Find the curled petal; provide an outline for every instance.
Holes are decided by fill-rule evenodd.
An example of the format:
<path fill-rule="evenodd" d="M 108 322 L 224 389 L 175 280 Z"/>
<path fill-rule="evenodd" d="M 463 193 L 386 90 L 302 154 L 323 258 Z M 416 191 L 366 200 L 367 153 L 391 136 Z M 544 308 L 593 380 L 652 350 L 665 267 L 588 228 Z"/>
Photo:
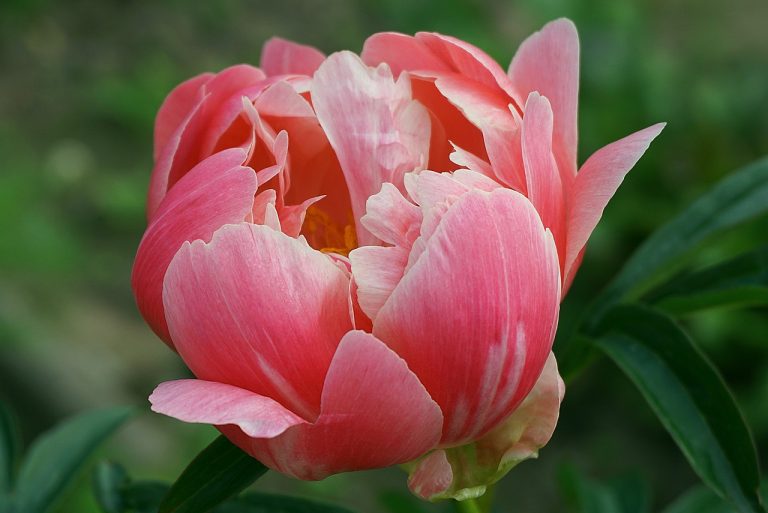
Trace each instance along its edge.
<path fill-rule="evenodd" d="M 333 473 L 389 466 L 417 457 L 434 447 L 439 440 L 442 421 L 440 409 L 402 359 L 374 336 L 360 331 L 350 331 L 341 341 L 328 371 L 323 390 L 321 412 L 315 423 L 299 424 L 272 439 L 248 439 L 234 432 L 233 437 L 242 448 L 272 468 L 301 479 L 321 479 Z"/>
<path fill-rule="evenodd" d="M 534 385 L 550 350 L 557 322 L 559 295 L 559 265 L 551 234 L 545 231 L 535 210 L 527 199 L 514 191 L 499 188 L 489 192 L 474 190 L 465 193 L 448 206 L 422 249 L 420 257 L 410 266 L 375 318 L 373 333 L 403 357 L 441 408 L 445 417 L 442 444 L 453 444 L 476 438 L 490 430 L 517 406 Z M 363 279 L 353 261 L 353 272 L 362 287 Z"/>
<path fill-rule="evenodd" d="M 556 426 L 565 389 L 564 384 L 558 373 L 555 357 L 551 352 L 545 366 L 535 386 L 517 409 L 501 424 L 485 436 L 467 445 L 434 451 L 411 465 L 409 487 L 416 495 L 429 500 L 452 498 L 460 500 L 480 496 L 485 492 L 487 486 L 493 484 L 505 475 L 515 466 L 524 460 L 537 457 L 539 449 L 548 443 Z"/>
<path fill-rule="evenodd" d="M 164 199 L 143 237 L 138 249 L 132 272 L 131 280 L 138 307 L 145 319 L 159 337 L 172 347 L 173 346 L 166 322 L 162 300 L 162 282 L 170 261 L 185 241 L 201 240 L 208 241 L 216 230 L 226 224 L 240 222 L 250 216 L 257 187 L 257 179 L 252 169 L 242 166 L 247 154 L 241 149 L 230 149 L 213 155 L 199 164 L 183 177 Z"/>
<path fill-rule="evenodd" d="M 303 242 L 266 226 L 242 223 L 223 227 L 217 231 L 209 244 L 198 241 L 182 246 L 171 263 L 165 276 L 163 297 L 169 329 L 180 355 L 198 378 L 233 385 L 273 399 L 302 417 L 312 421 L 318 414 L 323 381 L 339 340 L 351 327 L 348 303 L 349 277 L 327 256 L 312 249 Z"/>
<path fill-rule="evenodd" d="M 607 204 L 616 191 L 626 175 L 640 158 L 664 127 L 664 122 L 637 132 L 604 147 L 594 153 L 583 165 L 576 177 L 571 195 L 571 205 L 568 220 L 568 237 L 565 263 L 566 275 L 572 279 L 578 264 L 578 259 L 589 237 L 596 226 Z"/>
<path fill-rule="evenodd" d="M 260 66 L 269 76 L 287 74 L 312 75 L 324 60 L 325 55 L 314 47 L 300 44 L 277 37 L 273 37 L 263 45 Z"/>
<path fill-rule="evenodd" d="M 154 131 L 154 159 L 157 160 L 161 151 L 172 135 L 194 109 L 197 104 L 203 100 L 204 94 L 204 85 L 215 75 L 211 73 L 204 73 L 187 80 L 172 90 L 159 109 L 155 120 Z"/>

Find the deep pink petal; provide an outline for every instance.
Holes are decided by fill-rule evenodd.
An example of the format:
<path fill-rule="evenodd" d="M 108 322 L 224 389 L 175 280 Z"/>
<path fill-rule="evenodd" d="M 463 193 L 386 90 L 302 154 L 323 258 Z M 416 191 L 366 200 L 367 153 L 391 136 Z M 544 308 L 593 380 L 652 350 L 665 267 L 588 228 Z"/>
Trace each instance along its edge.
<path fill-rule="evenodd" d="M 154 160 L 158 159 L 161 151 L 173 134 L 198 103 L 203 99 L 204 93 L 203 85 L 215 75 L 211 73 L 203 73 L 187 80 L 176 87 L 168 95 L 159 109 L 155 120 L 154 131 Z"/>
<path fill-rule="evenodd" d="M 353 331 L 346 334 L 339 345 L 328 372 L 323 389 L 321 414 L 314 424 L 297 425 L 276 438 L 268 440 L 252 440 L 246 449 L 269 466 L 289 475 L 304 479 L 321 479 L 331 474 L 345 471 L 384 467 L 404 462 L 419 456 L 435 446 L 439 442 L 442 420 L 440 409 L 402 359 L 372 335 L 359 331 Z"/>
<path fill-rule="evenodd" d="M 530 94 L 526 103 L 522 131 L 522 154 L 526 175 L 528 196 L 538 212 L 545 226 L 552 231 L 560 257 L 562 270 L 565 258 L 565 202 L 564 190 L 553 154 L 552 145 L 553 114 L 548 99 L 534 92 Z"/>
<path fill-rule="evenodd" d="M 348 303 L 349 277 L 329 257 L 310 248 L 306 243 L 264 226 L 244 224 L 227 225 L 216 232 L 208 245 L 200 241 L 183 245 L 169 266 L 165 277 L 163 297 L 169 329 L 180 355 L 198 378 L 233 385 L 274 399 L 292 411 L 310 420 L 318 414 L 323 381 L 339 340 L 351 327 Z"/>
<path fill-rule="evenodd" d="M 424 42 L 412 36 L 393 32 L 385 32 L 372 35 L 365 42 L 361 56 L 363 62 L 370 66 L 377 66 L 382 63 L 388 64 L 395 76 L 399 76 L 402 71 L 412 71 L 416 70 L 429 71 L 451 71 L 451 67 L 431 51 Z"/>
<path fill-rule="evenodd" d="M 209 157 L 194 168 L 172 189 L 161 204 L 143 237 L 138 249 L 131 276 L 132 284 L 138 307 L 145 319 L 159 337 L 173 347 L 166 323 L 162 301 L 162 282 L 171 259 L 184 242 L 200 239 L 208 241 L 216 230 L 225 224 L 241 222 L 250 215 L 257 186 L 254 170 L 242 166 L 246 153 L 239 149 L 230 149 Z"/>
<path fill-rule="evenodd" d="M 319 119 L 338 158 L 348 186 L 354 219 L 359 220 L 364 213 L 366 199 L 380 190 L 382 183 L 390 182 L 401 188 L 403 174 L 425 166 L 429 151 L 430 122 L 428 113 L 419 103 L 412 100 L 409 80 L 406 74 L 394 81 L 388 67 L 367 68 L 358 57 L 348 51 L 331 55 L 316 72 L 312 87 L 312 100 Z M 362 225 L 357 224 L 358 242 L 362 245 L 376 243 L 376 239 Z"/>
<path fill-rule="evenodd" d="M 244 389 L 221 383 L 192 379 L 185 379 L 161 383 L 149 397 L 153 411 L 167 415 L 186 422 L 219 425 L 235 425 L 250 437 L 263 438 L 271 438 L 281 434 L 290 427 L 308 422 L 271 399 Z"/>
<path fill-rule="evenodd" d="M 577 31 L 573 23 L 566 19 L 559 19 L 545 25 L 540 31 L 532 35 L 522 43 L 513 59 L 509 69 L 509 75 L 514 85 L 515 97 L 521 106 L 531 92 L 536 91 L 550 100 L 554 114 L 553 144 L 555 156 L 560 172 L 567 176 L 572 176 L 576 173 L 577 159 L 577 123 L 579 72 L 579 43 Z"/>
<path fill-rule="evenodd" d="M 277 37 L 273 37 L 263 45 L 260 66 L 269 76 L 288 74 L 311 75 L 315 72 L 325 58 L 325 55 L 314 47 L 300 44 Z"/>
<path fill-rule="evenodd" d="M 624 178 L 664 127 L 665 123 L 660 123 L 635 133 L 608 145 L 595 152 L 585 163 L 577 174 L 571 194 L 565 270 L 569 276 L 575 271 L 574 264 L 603 213 L 605 207 L 618 188 Z"/>
<path fill-rule="evenodd" d="M 445 420 L 442 442 L 446 444 L 472 439 L 488 431 L 519 404 L 534 384 L 550 350 L 557 322 L 560 283 L 556 251 L 551 237 L 544 229 L 536 211 L 526 198 L 511 190 L 500 188 L 489 193 L 478 191 L 467 192 L 450 205 L 419 258 L 407 272 L 374 321 L 374 334 L 401 355 L 441 407 Z"/>
<path fill-rule="evenodd" d="M 237 65 L 226 69 L 217 74 L 205 83 L 203 98 L 184 119 L 160 150 L 151 177 L 147 203 L 147 216 L 151 219 L 168 190 L 187 172 L 208 155 L 202 153 L 203 138 L 210 125 L 211 117 L 218 113 L 222 104 L 238 92 L 264 79 L 265 75 L 261 70 L 247 65 Z"/>

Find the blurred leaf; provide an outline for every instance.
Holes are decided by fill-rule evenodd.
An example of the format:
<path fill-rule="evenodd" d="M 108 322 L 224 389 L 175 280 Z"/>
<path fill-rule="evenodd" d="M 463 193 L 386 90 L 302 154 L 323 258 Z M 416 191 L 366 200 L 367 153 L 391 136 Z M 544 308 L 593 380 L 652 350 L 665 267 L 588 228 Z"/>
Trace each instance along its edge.
<path fill-rule="evenodd" d="M 171 486 L 165 483 L 154 481 L 140 481 L 129 484 L 122 490 L 122 499 L 128 510 L 132 513 L 157 513 L 163 499 L 168 493 Z"/>
<path fill-rule="evenodd" d="M 13 485 L 14 481 L 16 465 L 21 451 L 21 446 L 20 435 L 16 418 L 9 408 L 4 404 L 0 402 L 0 494 L 9 492 Z"/>
<path fill-rule="evenodd" d="M 170 489 L 160 505 L 160 513 L 189 513 L 206 512 L 223 501 L 243 490 L 264 474 L 269 469 L 241 450 L 223 436 L 219 436 L 190 463 Z"/>
<path fill-rule="evenodd" d="M 649 294 L 647 301 L 664 310 L 675 314 L 686 313 L 708 308 L 722 306 L 743 306 L 768 304 L 768 245 L 749 253 L 704 269 L 679 275 Z"/>
<path fill-rule="evenodd" d="M 754 218 L 768 211 L 768 158 L 764 158 L 727 176 L 675 218 L 653 233 L 635 252 L 598 300 L 595 310 L 597 318 L 608 310 L 610 306 L 629 293 L 642 290 L 657 274 L 695 248 L 706 239 L 715 234 Z"/>
<path fill-rule="evenodd" d="M 741 413 L 727 387 L 717 371 L 702 353 L 694 346 L 685 333 L 666 316 L 649 308 L 628 305 L 614 308 L 604 320 L 605 334 L 595 343 L 626 373 L 639 389 L 703 481 L 745 513 L 763 511 L 758 494 L 759 476 L 754 445 Z"/>
<path fill-rule="evenodd" d="M 16 513 L 41 513 L 47 510 L 60 496 L 69 484 L 76 476 L 88 458 L 104 440 L 130 416 L 131 409 L 122 407 L 84 413 L 66 421 L 42 435 L 34 442 L 22 464 L 19 474 L 13 501 Z"/>
<path fill-rule="evenodd" d="M 214 513 L 352 513 L 347 509 L 339 506 L 321 503 L 301 498 L 268 494 L 250 493 L 229 501 L 216 509 Z"/>
<path fill-rule="evenodd" d="M 403 512 L 416 513 L 424 513 L 423 502 L 411 494 L 391 490 L 387 490 L 379 494 L 378 499 L 378 503 L 386 510 L 392 513 L 399 513 Z"/>
<path fill-rule="evenodd" d="M 569 510 L 575 513 L 648 513 L 650 509 L 650 493 L 647 483 L 638 475 L 632 475 L 624 476 L 606 483 L 600 483 L 583 476 L 573 465 L 565 465 L 560 468 L 558 477 L 561 490 Z"/>
<path fill-rule="evenodd" d="M 124 487 L 129 483 L 129 479 L 125 470 L 121 465 L 108 461 L 104 461 L 99 464 L 94 471 L 93 478 L 93 489 L 96 500 L 99 505 L 105 513 L 122 513 L 126 510 L 122 495 Z"/>
<path fill-rule="evenodd" d="M 687 492 L 665 508 L 661 513 L 736 513 L 733 507 L 709 489 L 703 486 L 699 486 Z"/>

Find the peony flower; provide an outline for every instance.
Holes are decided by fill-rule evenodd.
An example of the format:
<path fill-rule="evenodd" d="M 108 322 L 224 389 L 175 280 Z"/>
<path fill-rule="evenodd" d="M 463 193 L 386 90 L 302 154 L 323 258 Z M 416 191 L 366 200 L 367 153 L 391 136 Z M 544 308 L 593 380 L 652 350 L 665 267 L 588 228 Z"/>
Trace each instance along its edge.
<path fill-rule="evenodd" d="M 598 151 L 576 174 L 575 135 L 578 44 L 571 22 L 557 20 L 523 44 L 507 76 L 488 56 L 465 42 L 436 34 L 378 34 L 367 40 L 362 57 L 343 51 L 325 58 L 318 50 L 280 40 L 268 42 L 262 56 L 262 69 L 240 66 L 189 80 L 172 92 L 159 111 L 155 130 L 156 158 L 148 199 L 149 224 L 136 256 L 132 281 L 140 310 L 157 334 L 179 353 L 196 378 L 162 383 L 150 397 L 153 410 L 185 421 L 212 424 L 247 453 L 275 470 L 302 479 L 320 479 L 338 472 L 405 464 L 412 492 L 426 499 L 476 497 L 519 462 L 534 456 L 553 434 L 564 389 L 551 351 L 561 298 L 577 267 L 587 239 L 615 188 L 661 127 L 652 127 Z"/>

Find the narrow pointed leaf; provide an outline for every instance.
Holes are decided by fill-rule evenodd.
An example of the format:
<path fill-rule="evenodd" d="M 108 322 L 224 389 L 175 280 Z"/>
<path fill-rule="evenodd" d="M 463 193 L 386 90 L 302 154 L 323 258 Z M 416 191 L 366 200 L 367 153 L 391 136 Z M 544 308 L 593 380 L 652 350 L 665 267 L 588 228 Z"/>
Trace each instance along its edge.
<path fill-rule="evenodd" d="M 121 465 L 107 461 L 103 461 L 97 465 L 93 473 L 93 492 L 97 502 L 101 508 L 106 513 L 122 513 L 127 509 L 122 496 L 123 490 L 129 483 L 129 479 L 125 470 Z"/>
<path fill-rule="evenodd" d="M 15 474 L 16 465 L 21 451 L 21 445 L 19 431 L 15 416 L 5 404 L 0 403 L 0 494 L 7 493 L 13 485 Z"/>
<path fill-rule="evenodd" d="M 648 294 L 645 301 L 653 304 L 659 308 L 674 314 L 682 314 L 713 307 L 732 306 L 747 306 L 768 305 L 768 245 L 746 254 L 716 265 L 700 270 L 681 274 Z"/>
<path fill-rule="evenodd" d="M 43 434 L 33 443 L 20 469 L 14 495 L 14 511 L 21 513 L 44 513 L 59 498 L 84 465 L 88 458 L 108 436 L 116 430 L 131 414 L 131 409 L 122 407 L 84 413 L 64 422 L 50 431 Z"/>
<path fill-rule="evenodd" d="M 764 158 L 729 175 L 672 220 L 652 234 L 635 252 L 603 294 L 595 307 L 596 316 L 600 316 L 613 304 L 629 293 L 641 291 L 662 271 L 678 261 L 704 241 L 714 235 L 768 212 L 768 158 Z"/>
<path fill-rule="evenodd" d="M 301 498 L 259 493 L 250 493 L 228 502 L 215 510 L 215 513 L 352 513 L 347 509 L 336 505 L 326 504 Z"/>
<path fill-rule="evenodd" d="M 171 487 L 160 506 L 159 513 L 201 513 L 206 512 L 244 489 L 264 474 L 268 470 L 265 466 L 241 450 L 221 435 L 215 440 L 194 459 Z"/>
<path fill-rule="evenodd" d="M 685 333 L 670 319 L 659 312 L 646 307 L 628 305 L 616 307 L 609 312 L 602 326 L 604 334 L 597 340 L 597 344 L 633 381 L 702 480 L 721 496 L 727 499 L 742 513 L 755 513 L 763 511 L 758 493 L 759 475 L 754 445 L 742 415 L 721 376 L 708 360 L 692 343 Z"/>

